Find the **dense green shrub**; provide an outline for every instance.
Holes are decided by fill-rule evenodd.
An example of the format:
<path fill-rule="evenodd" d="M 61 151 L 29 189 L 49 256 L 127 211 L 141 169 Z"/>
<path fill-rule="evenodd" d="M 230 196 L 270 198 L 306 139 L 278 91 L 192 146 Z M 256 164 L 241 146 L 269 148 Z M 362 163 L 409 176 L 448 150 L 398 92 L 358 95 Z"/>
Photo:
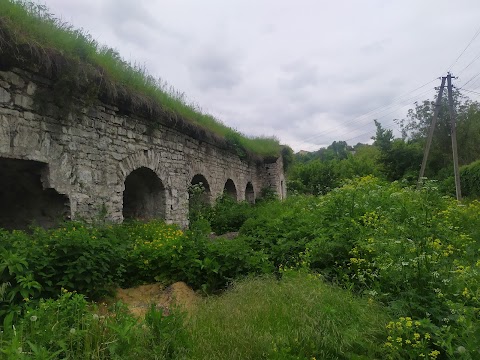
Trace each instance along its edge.
<path fill-rule="evenodd" d="M 276 267 L 283 265 L 293 264 L 296 260 L 299 253 L 305 250 L 305 244 L 310 240 L 314 238 L 318 225 L 315 218 L 315 212 L 308 210 L 317 202 L 316 198 L 310 197 L 289 197 L 284 202 L 276 201 L 267 202 L 257 207 L 255 211 L 255 216 L 248 219 L 240 229 L 240 236 L 254 251 L 264 251 Z"/>
<path fill-rule="evenodd" d="M 480 198 L 480 160 L 467 165 L 460 167 L 461 192 L 463 197 L 474 199 L 476 198 Z M 443 179 L 440 182 L 439 186 L 442 192 L 451 196 L 456 196 L 455 181 L 453 168 L 448 167 L 438 175 Z"/>
<path fill-rule="evenodd" d="M 248 244 L 240 238 L 229 240 L 221 238 L 214 240 L 209 240 L 202 232 L 190 231 L 185 234 L 173 225 L 166 225 L 161 222 L 152 222 L 147 224 L 139 224 L 134 228 L 130 228 L 132 235 L 136 237 L 127 256 L 127 275 L 130 284 L 157 281 L 168 283 L 176 281 L 184 281 L 195 288 L 210 292 L 224 288 L 228 282 L 235 278 L 249 274 L 259 274 L 272 271 L 272 266 L 267 257 L 262 251 L 253 251 Z"/>
<path fill-rule="evenodd" d="M 252 205 L 246 202 L 238 202 L 233 198 L 227 194 L 224 194 L 218 198 L 213 206 L 208 213 L 207 218 L 209 219 L 212 231 L 218 234 L 223 234 L 229 232 L 237 231 L 248 218 L 252 216 Z"/>
<path fill-rule="evenodd" d="M 462 192 L 463 195 L 476 198 L 480 198 L 480 160 L 464 166 L 460 169 L 460 173 Z"/>
<path fill-rule="evenodd" d="M 480 305 L 480 248 L 479 244 L 480 206 L 478 202 L 463 205 L 450 198 L 442 197 L 434 183 L 427 183 L 419 192 L 410 188 L 397 188 L 393 185 L 385 186 L 382 192 L 390 192 L 390 200 L 382 206 L 374 207 L 359 219 L 353 219 L 359 227 L 360 236 L 356 237 L 347 262 L 337 263 L 338 278 L 340 282 L 384 303 L 396 316 L 411 317 L 413 322 L 428 322 L 431 341 L 422 345 L 428 353 L 457 358 L 459 348 L 464 350 L 463 358 L 474 359 L 480 342 L 480 330 L 474 324 L 480 317 L 478 309 Z M 395 354 L 392 358 L 415 358 L 416 351 L 408 350 L 408 342 L 399 347 L 394 341 L 387 341 L 387 347 Z"/>
<path fill-rule="evenodd" d="M 423 355 L 439 352 L 445 356 L 455 358 L 457 349 L 465 349 L 466 358 L 473 358 L 480 342 L 480 334 L 474 323 L 480 319 L 480 267 L 480 203 L 459 204 L 451 198 L 443 197 L 435 182 L 427 182 L 421 191 L 398 183 L 387 184 L 371 177 L 351 181 L 321 197 L 292 197 L 283 203 L 270 204 L 265 209 L 259 208 L 256 212 L 257 216 L 246 221 L 240 232 L 254 249 L 263 249 L 276 266 L 294 266 L 300 261 L 299 253 L 304 253 L 302 261 L 307 261 L 311 268 L 321 272 L 329 279 L 362 293 L 387 305 L 393 314 L 428 323 L 431 339 L 425 347 L 429 351 Z M 406 347 L 404 343 L 401 351 L 393 346 L 389 351 L 392 358 L 407 358 Z"/>
<path fill-rule="evenodd" d="M 172 308 L 171 315 L 164 317 L 161 310 L 151 308 L 143 321 L 133 317 L 125 306 L 118 303 L 111 307 L 105 316 L 98 312 L 96 306 L 86 301 L 85 296 L 63 290 L 58 299 L 41 300 L 39 304 L 27 304 L 23 316 L 16 321 L 10 316 L 5 319 L 3 329 L 0 333 L 0 358 L 10 360 L 39 359 L 159 359 L 179 359 L 187 352 L 189 344 L 188 333 L 183 326 L 184 316 Z"/>
<path fill-rule="evenodd" d="M 0 230 L 0 237 L 1 243 L 0 282 L 5 290 L 0 298 L 0 317 L 6 313 L 13 311 L 19 311 L 24 300 L 35 300 L 41 297 L 48 298 L 57 296 L 62 288 L 70 290 L 75 290 L 93 299 L 103 296 L 110 292 L 115 285 L 120 283 L 124 272 L 125 245 L 118 241 L 111 228 L 101 228 L 91 227 L 75 222 L 70 222 L 57 229 L 47 230 L 36 228 L 30 233 L 22 231 L 9 231 Z"/>
<path fill-rule="evenodd" d="M 124 267 L 124 247 L 115 238 L 111 237 L 108 229 L 90 227 L 80 223 L 71 222 L 58 229 L 50 230 L 36 228 L 27 241 L 16 245 L 19 252 L 27 256 L 30 268 L 34 273 L 37 281 L 42 285 L 42 297 L 57 297 L 60 288 L 77 291 L 89 297 L 94 299 L 104 295 L 123 277 Z"/>
<path fill-rule="evenodd" d="M 355 241 L 361 234 L 361 226 L 358 221 L 367 211 L 380 207 L 388 207 L 389 194 L 400 185 L 394 185 L 390 188 L 386 188 L 386 183 L 372 177 L 366 177 L 359 179 L 348 181 L 346 185 L 333 191 L 322 197 L 306 196 L 291 196 L 283 202 L 272 202 L 259 207 L 255 211 L 255 217 L 249 218 L 241 228 L 240 233 L 253 249 L 265 251 L 276 266 L 296 264 L 299 254 L 308 249 L 311 259 L 311 264 L 314 269 L 324 272 L 325 275 L 335 270 L 335 264 L 347 262 L 349 258 L 349 251 L 354 247 Z"/>
<path fill-rule="evenodd" d="M 15 238 L 26 236 L 21 232 L 13 232 L 12 236 L 7 232 L 0 229 L 0 244 L 7 244 L 8 248 L 0 245 L 0 325 L 2 319 L 8 314 L 17 314 L 21 312 L 24 299 L 35 298 L 39 297 L 41 290 L 41 286 L 39 282 L 35 280 L 34 273 L 30 268 L 25 254 L 19 254 L 9 247 L 13 244 L 6 242 Z"/>

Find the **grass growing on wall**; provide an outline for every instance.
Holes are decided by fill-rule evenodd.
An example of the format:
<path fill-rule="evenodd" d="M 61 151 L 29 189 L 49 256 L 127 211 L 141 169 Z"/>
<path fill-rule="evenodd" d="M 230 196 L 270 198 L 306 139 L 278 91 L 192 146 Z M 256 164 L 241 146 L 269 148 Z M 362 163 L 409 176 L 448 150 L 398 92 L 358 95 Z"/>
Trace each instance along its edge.
<path fill-rule="evenodd" d="M 78 29 L 54 16 L 46 6 L 23 0 L 0 0 L 0 54 L 5 54 L 17 64 L 28 64 L 52 71 L 62 68 L 61 63 L 66 61 L 69 67 L 75 67 L 75 81 L 88 83 L 89 88 L 94 77 L 96 81 L 96 86 L 105 88 L 109 98 L 114 99 L 121 97 L 126 98 L 139 107 L 143 106 L 172 118 L 179 122 L 184 121 L 214 134 L 223 139 L 236 150 L 239 155 L 245 155 L 245 151 L 264 156 L 279 156 L 281 148 L 278 140 L 272 137 L 248 137 L 226 126 L 219 120 L 201 110 L 199 106 L 187 101 L 185 95 L 164 82 L 149 75 L 144 67 L 124 61 L 116 50 L 100 44 L 83 29 Z"/>

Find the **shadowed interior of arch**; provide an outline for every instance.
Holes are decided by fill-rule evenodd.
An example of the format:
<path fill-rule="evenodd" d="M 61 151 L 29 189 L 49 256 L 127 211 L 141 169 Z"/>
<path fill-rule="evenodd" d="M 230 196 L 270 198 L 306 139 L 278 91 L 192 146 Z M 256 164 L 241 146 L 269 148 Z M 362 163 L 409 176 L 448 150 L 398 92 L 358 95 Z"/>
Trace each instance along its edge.
<path fill-rule="evenodd" d="M 246 186 L 245 193 L 245 200 L 249 203 L 254 204 L 255 202 L 255 194 L 253 186 L 251 182 L 248 182 Z"/>
<path fill-rule="evenodd" d="M 125 180 L 125 189 L 123 195 L 123 215 L 124 219 L 134 219 L 147 220 L 156 218 L 165 219 L 166 211 L 166 193 L 165 188 L 162 182 L 155 172 L 145 167 L 140 167 L 129 174 Z"/>
<path fill-rule="evenodd" d="M 237 192 L 235 184 L 232 179 L 228 179 L 225 184 L 223 192 L 228 196 L 232 197 L 233 199 L 237 200 Z"/>
<path fill-rule="evenodd" d="M 46 228 L 55 226 L 61 221 L 67 219 L 70 212 L 69 208 L 70 204 L 67 196 L 60 194 L 55 190 L 50 188 L 44 189 L 42 183 L 42 174 L 48 174 L 48 164 L 36 161 L 0 158 L 0 227 L 11 230 L 14 229 L 25 229 L 32 225 L 37 225 Z"/>
<path fill-rule="evenodd" d="M 200 188 L 195 191 L 203 190 L 202 191 L 198 196 L 199 201 L 203 204 L 210 204 L 211 202 L 211 192 L 210 187 L 208 182 L 204 176 L 200 174 L 196 174 L 192 179 L 191 184 L 190 194 L 191 196 L 192 194 L 193 187 L 198 187 Z M 190 200 L 191 199 L 193 198 L 190 196 Z"/>

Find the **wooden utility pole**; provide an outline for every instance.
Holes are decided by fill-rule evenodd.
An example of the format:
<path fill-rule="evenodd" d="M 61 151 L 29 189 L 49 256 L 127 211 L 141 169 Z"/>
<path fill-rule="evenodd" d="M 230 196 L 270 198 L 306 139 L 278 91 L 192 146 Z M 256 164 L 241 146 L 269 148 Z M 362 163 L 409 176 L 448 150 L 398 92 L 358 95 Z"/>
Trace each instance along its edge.
<path fill-rule="evenodd" d="M 441 106 L 441 101 L 445 85 L 445 81 L 447 81 L 448 100 L 451 126 L 451 132 L 452 146 L 454 169 L 456 192 L 457 200 L 461 200 L 461 190 L 458 160 L 456 132 L 456 123 L 453 99 L 452 83 L 450 79 L 454 78 L 449 72 L 446 77 L 441 77 L 442 81 L 436 101 L 432 122 L 430 126 L 421 167 L 417 184 L 417 188 L 420 188 L 423 181 L 424 174 L 434 131 Z"/>
<path fill-rule="evenodd" d="M 451 127 L 451 132 L 452 148 L 453 156 L 454 172 L 455 178 L 456 194 L 457 200 L 461 200 L 461 190 L 459 170 L 458 159 L 457 145 L 456 132 L 456 121 L 454 108 L 452 86 L 451 80 L 452 76 L 449 72 L 447 76 L 447 81 L 448 97 L 450 117 Z"/>
<path fill-rule="evenodd" d="M 422 162 L 419 176 L 417 184 L 417 189 L 420 188 L 423 181 L 424 174 L 429 153 L 435 127 L 441 105 L 441 101 L 444 89 L 446 77 L 442 77 L 442 80 L 438 95 L 436 100 L 433 117 L 431 125 L 429 129 L 427 140 L 425 147 L 424 154 Z"/>

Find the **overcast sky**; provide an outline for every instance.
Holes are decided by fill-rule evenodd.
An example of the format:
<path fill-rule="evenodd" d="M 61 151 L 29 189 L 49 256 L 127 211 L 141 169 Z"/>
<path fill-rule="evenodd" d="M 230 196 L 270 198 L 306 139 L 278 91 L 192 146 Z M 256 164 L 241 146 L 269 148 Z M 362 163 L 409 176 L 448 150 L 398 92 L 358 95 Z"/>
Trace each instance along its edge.
<path fill-rule="evenodd" d="M 480 52 L 480 35 L 475 39 L 455 64 L 456 60 L 480 28 L 480 0 L 343 0 L 331 1 L 309 0 L 80 0 L 35 0 L 47 5 L 54 14 L 77 27 L 84 28 L 100 43 L 117 49 L 124 59 L 145 66 L 151 75 L 162 78 L 202 108 L 228 125 L 248 135 L 273 135 L 296 150 L 316 150 L 337 140 L 346 140 L 350 144 L 369 141 L 374 132 L 373 119 L 378 119 L 386 127 L 395 129 L 394 117 L 403 117 L 416 100 L 433 99 L 440 80 L 436 79 L 450 69 L 460 78 L 454 82 L 459 86 L 471 80 L 465 87 L 480 92 L 480 77 L 472 78 L 480 72 L 480 59 L 472 62 Z M 479 97 L 470 93 L 472 100 Z"/>

